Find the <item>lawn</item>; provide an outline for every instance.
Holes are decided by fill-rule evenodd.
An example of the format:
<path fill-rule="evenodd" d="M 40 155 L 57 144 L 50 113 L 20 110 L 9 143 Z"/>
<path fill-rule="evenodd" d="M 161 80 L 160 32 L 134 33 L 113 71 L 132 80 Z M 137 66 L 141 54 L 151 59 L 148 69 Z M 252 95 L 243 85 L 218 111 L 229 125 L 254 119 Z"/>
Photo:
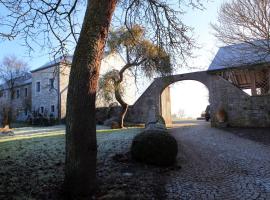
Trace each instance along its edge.
<path fill-rule="evenodd" d="M 57 131 L 44 134 L 16 136 L 0 138 L 0 175 L 1 179 L 0 184 L 0 199 L 16 199 L 20 200 L 27 199 L 61 199 L 61 189 L 64 177 L 65 140 L 64 131 Z M 116 162 L 112 160 L 113 155 L 120 153 L 124 153 L 128 151 L 133 137 L 141 130 L 137 128 L 129 128 L 131 129 L 117 130 L 98 130 L 97 138 L 98 142 L 98 171 L 97 171 L 100 182 L 100 187 L 99 191 L 100 195 L 106 195 L 108 190 L 110 190 L 110 181 L 114 183 L 117 176 L 120 181 L 123 174 L 136 165 L 134 163 L 130 165 Z M 120 184 L 116 182 L 115 188 L 122 187 Z M 125 192 L 129 192 L 131 188 L 123 190 Z M 149 178 L 149 175 L 147 176 L 141 178 Z M 133 190 L 137 188 L 134 186 Z"/>

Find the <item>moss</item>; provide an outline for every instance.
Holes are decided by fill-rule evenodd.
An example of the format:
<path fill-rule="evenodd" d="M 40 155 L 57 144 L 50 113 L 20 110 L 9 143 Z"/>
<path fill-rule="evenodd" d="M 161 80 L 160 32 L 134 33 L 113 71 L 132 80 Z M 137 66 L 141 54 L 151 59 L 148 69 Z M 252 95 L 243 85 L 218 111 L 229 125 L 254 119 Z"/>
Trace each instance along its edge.
<path fill-rule="evenodd" d="M 166 132 L 162 131 L 156 131 L 148 130 L 150 131 L 145 131 L 136 136 L 132 142 L 131 151 L 132 158 L 136 160 L 147 164 L 151 164 L 159 166 L 168 166 L 174 164 L 177 155 L 178 149 L 177 142 L 174 137 L 173 137 Z"/>

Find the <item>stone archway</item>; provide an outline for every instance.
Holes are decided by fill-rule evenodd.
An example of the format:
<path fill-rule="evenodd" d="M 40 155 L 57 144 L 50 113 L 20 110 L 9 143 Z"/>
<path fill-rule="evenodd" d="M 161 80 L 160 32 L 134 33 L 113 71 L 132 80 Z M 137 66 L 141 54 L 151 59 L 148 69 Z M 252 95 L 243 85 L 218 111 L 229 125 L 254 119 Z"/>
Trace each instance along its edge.
<path fill-rule="evenodd" d="M 165 121 L 167 125 L 173 125 L 173 117 L 172 113 L 177 114 L 180 108 L 185 116 L 186 117 L 195 117 L 196 112 L 196 118 L 201 116 L 201 112 L 204 111 L 209 104 L 209 89 L 203 83 L 193 80 L 183 80 L 173 83 L 163 90 L 160 97 L 160 114 Z M 207 96 L 203 97 L 204 93 Z M 179 82 L 182 85 L 178 85 Z"/>
<path fill-rule="evenodd" d="M 270 127 L 270 98 L 267 96 L 250 96 L 221 76 L 205 71 L 191 73 L 175 75 L 164 77 L 156 78 L 135 103 L 136 104 L 132 105 L 127 117 L 128 121 L 136 123 L 145 123 L 157 121 L 158 117 L 161 113 L 161 95 L 163 90 L 173 83 L 185 80 L 192 80 L 200 82 L 208 88 L 211 117 L 211 126 L 221 126 L 215 114 L 218 110 L 223 109 L 226 111 L 227 117 L 227 124 L 233 127 Z"/>
<path fill-rule="evenodd" d="M 204 71 L 201 72 L 197 72 L 184 74 L 174 75 L 164 77 L 156 78 L 153 83 L 152 83 L 135 103 L 132 107 L 132 109 L 129 115 L 129 120 L 134 122 L 141 123 L 145 123 L 152 119 L 148 119 L 150 118 L 157 117 L 162 114 L 162 109 L 161 102 L 162 98 L 161 94 L 165 89 L 165 95 L 163 98 L 166 98 L 166 94 L 169 95 L 169 91 L 166 91 L 166 89 L 170 85 L 178 81 L 191 80 L 197 81 L 203 84 L 208 88 L 209 92 L 209 97 L 210 95 L 210 91 L 212 80 L 215 75 L 211 75 Z"/>

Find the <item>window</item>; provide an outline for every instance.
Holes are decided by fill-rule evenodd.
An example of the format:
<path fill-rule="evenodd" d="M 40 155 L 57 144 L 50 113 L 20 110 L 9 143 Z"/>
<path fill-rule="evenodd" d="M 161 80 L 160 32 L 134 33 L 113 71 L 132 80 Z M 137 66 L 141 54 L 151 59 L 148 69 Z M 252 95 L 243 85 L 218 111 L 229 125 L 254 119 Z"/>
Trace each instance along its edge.
<path fill-rule="evenodd" d="M 26 117 L 28 115 L 28 111 L 26 107 L 24 111 L 25 115 Z"/>
<path fill-rule="evenodd" d="M 51 89 L 55 88 L 54 87 L 54 78 L 53 78 L 49 79 L 50 90 Z"/>
<path fill-rule="evenodd" d="M 14 91 L 11 91 L 11 95 L 10 93 L 11 96 L 11 99 L 14 99 Z"/>
<path fill-rule="evenodd" d="M 25 97 L 29 96 L 28 95 L 28 89 L 26 88 L 24 89 Z"/>
<path fill-rule="evenodd" d="M 54 113 L 55 111 L 55 106 L 53 105 L 51 105 L 51 112 Z"/>
<path fill-rule="evenodd" d="M 40 86 L 40 82 L 37 82 L 36 85 L 36 92 L 40 92 L 40 88 L 41 90 Z"/>
<path fill-rule="evenodd" d="M 42 113 L 44 113 L 44 107 L 40 107 L 41 114 Z"/>
<path fill-rule="evenodd" d="M 20 89 L 16 90 L 16 97 L 17 99 L 20 98 L 20 90 L 18 90 Z"/>

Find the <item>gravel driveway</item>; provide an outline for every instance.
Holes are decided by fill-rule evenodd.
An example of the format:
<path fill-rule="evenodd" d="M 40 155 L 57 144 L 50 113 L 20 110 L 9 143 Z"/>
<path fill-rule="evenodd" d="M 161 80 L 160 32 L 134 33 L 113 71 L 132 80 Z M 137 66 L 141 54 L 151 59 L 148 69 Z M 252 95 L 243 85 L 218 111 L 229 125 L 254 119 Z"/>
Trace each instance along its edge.
<path fill-rule="evenodd" d="M 179 164 L 182 166 L 182 170 L 172 171 L 166 178 L 165 190 L 166 192 L 166 199 L 204 199 L 208 200 L 215 199 L 233 200 L 240 199 L 270 199 L 270 146 L 240 137 L 228 132 L 210 127 L 209 123 L 203 122 L 197 122 L 198 124 L 194 126 L 186 126 L 175 128 L 171 130 L 172 135 L 178 140 L 180 152 L 178 159 Z"/>

